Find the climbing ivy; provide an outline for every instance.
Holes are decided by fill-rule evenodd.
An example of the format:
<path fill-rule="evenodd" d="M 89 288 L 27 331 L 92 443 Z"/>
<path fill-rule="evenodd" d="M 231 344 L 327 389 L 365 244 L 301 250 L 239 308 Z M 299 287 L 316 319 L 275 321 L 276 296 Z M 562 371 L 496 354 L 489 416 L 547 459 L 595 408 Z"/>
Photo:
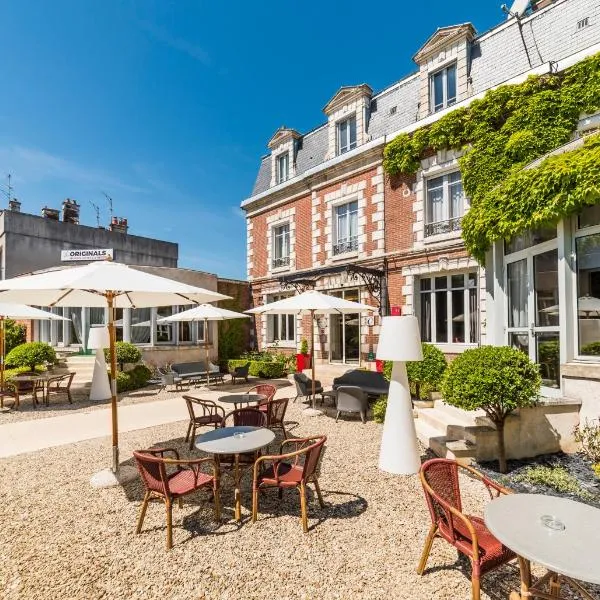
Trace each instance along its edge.
<path fill-rule="evenodd" d="M 464 154 L 459 160 L 465 193 L 470 198 L 471 208 L 463 220 L 462 233 L 467 248 L 476 259 L 483 263 L 485 253 L 493 241 L 511 237 L 527 229 L 553 223 L 579 210 L 585 205 L 600 202 L 599 156 L 600 142 L 595 135 L 582 147 L 564 154 L 547 158 L 534 168 L 524 169 L 526 165 L 569 141 L 581 114 L 600 111 L 600 52 L 560 73 L 531 76 L 522 84 L 501 86 L 487 92 L 483 98 L 474 101 L 467 107 L 454 110 L 431 125 L 416 130 L 412 135 L 402 133 L 389 143 L 384 150 L 384 169 L 390 175 L 414 173 L 420 168 L 422 159 L 429 153 L 445 149 L 463 150 Z"/>

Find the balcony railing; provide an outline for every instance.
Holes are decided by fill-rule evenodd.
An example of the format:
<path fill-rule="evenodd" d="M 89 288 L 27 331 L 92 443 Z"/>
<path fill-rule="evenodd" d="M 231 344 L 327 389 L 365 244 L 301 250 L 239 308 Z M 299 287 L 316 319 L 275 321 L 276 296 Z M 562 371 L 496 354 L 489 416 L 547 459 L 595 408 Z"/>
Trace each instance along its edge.
<path fill-rule="evenodd" d="M 290 265 L 290 259 L 289 255 L 277 258 L 273 258 L 272 261 L 272 269 L 274 269 L 286 267 Z"/>
<path fill-rule="evenodd" d="M 352 252 L 358 251 L 358 237 L 354 237 L 347 240 L 344 240 L 339 242 L 333 246 L 333 255 L 337 255 Z"/>
<path fill-rule="evenodd" d="M 462 217 L 457 217 L 452 219 L 425 224 L 425 237 L 454 232 L 461 230 L 461 223 Z"/>

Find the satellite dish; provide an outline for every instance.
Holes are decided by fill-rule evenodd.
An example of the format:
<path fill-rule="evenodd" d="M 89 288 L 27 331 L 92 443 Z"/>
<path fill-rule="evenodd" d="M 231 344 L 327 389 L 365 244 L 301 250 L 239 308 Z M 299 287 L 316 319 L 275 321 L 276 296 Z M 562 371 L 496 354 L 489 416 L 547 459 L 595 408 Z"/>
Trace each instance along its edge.
<path fill-rule="evenodd" d="M 530 0 L 515 0 L 512 5 L 510 9 L 508 18 L 515 16 L 522 16 L 527 11 L 530 6 Z"/>

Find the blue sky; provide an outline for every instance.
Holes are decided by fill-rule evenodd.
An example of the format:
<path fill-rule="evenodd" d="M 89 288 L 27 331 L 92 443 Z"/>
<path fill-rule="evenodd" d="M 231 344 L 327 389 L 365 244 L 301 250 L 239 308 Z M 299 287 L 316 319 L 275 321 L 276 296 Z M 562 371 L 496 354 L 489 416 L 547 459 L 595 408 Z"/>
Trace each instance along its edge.
<path fill-rule="evenodd" d="M 103 191 L 113 197 L 115 214 L 129 219 L 131 233 L 180 243 L 180 266 L 211 271 L 223 276 L 245 278 L 245 223 L 238 204 L 250 194 L 261 156 L 272 133 L 283 124 L 306 132 L 325 120 L 321 109 L 339 86 L 367 82 L 377 91 L 416 69 L 411 57 L 436 27 L 470 20 L 480 33 L 503 20 L 498 0 L 475 3 L 428 0 L 425 11 L 421 2 L 335 2 L 239 0 L 204 2 L 200 0 L 30 0 L 23 2 L 12 0 L 0 5 L 3 47 L 0 104 L 0 189 L 6 190 L 5 174 L 11 173 L 15 196 L 22 202 L 22 211 L 38 214 L 43 205 L 59 208 L 65 196 L 76 199 L 82 207 L 82 223 L 95 225 L 95 214 L 90 202 L 100 205 L 102 225 L 108 223 L 108 207 Z"/>

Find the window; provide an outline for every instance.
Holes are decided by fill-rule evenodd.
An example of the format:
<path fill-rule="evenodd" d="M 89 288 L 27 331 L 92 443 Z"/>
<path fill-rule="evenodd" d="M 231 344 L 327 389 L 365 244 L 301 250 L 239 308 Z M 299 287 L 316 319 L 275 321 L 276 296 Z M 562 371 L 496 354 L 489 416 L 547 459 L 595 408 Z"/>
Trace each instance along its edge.
<path fill-rule="evenodd" d="M 295 314 L 280 314 L 276 315 L 267 315 L 267 343 L 277 343 L 281 342 L 295 344 L 296 334 L 295 330 L 296 320 Z M 286 296 L 273 296 L 267 301 L 274 302 L 286 298 Z"/>
<path fill-rule="evenodd" d="M 476 272 L 421 278 L 418 283 L 420 314 L 420 328 L 423 341 L 433 343 L 476 343 L 479 336 L 478 293 L 477 278 Z"/>
<path fill-rule="evenodd" d="M 178 343 L 190 343 L 193 341 L 192 334 L 194 323 L 190 321 L 181 321 L 177 323 L 178 329 Z M 177 312 L 181 312 L 188 308 L 184 306 L 177 307 Z"/>
<path fill-rule="evenodd" d="M 208 341 L 206 338 L 206 334 L 204 326 L 204 321 L 198 321 L 197 324 L 197 336 L 198 342 L 204 342 Z"/>
<path fill-rule="evenodd" d="M 454 64 L 436 72 L 430 76 L 430 102 L 431 112 L 436 112 L 452 105 L 456 103 L 456 65 Z"/>
<path fill-rule="evenodd" d="M 277 184 L 283 183 L 289 179 L 289 152 L 286 152 L 277 157 L 277 167 L 276 180 Z"/>
<path fill-rule="evenodd" d="M 461 219 L 464 213 L 464 196 L 460 172 L 457 171 L 446 175 L 428 179 L 426 185 L 425 237 L 429 236 L 457 231 L 461 229 Z"/>
<path fill-rule="evenodd" d="M 333 248 L 333 254 L 336 255 L 350 252 L 354 252 L 358 250 L 358 201 L 353 201 L 334 208 L 334 222 L 335 242 Z"/>
<path fill-rule="evenodd" d="M 162 324 L 156 323 L 156 343 L 173 343 L 173 324 L 171 323 Z M 157 307 L 157 320 L 172 315 L 172 306 L 168 306 L 164 307 Z"/>
<path fill-rule="evenodd" d="M 356 129 L 356 117 L 352 116 L 337 123 L 336 127 L 337 133 L 337 154 L 339 155 L 347 152 L 355 148 L 357 144 Z"/>
<path fill-rule="evenodd" d="M 290 231 L 289 222 L 281 225 L 273 227 L 272 234 L 272 269 L 288 266 L 290 263 Z"/>

